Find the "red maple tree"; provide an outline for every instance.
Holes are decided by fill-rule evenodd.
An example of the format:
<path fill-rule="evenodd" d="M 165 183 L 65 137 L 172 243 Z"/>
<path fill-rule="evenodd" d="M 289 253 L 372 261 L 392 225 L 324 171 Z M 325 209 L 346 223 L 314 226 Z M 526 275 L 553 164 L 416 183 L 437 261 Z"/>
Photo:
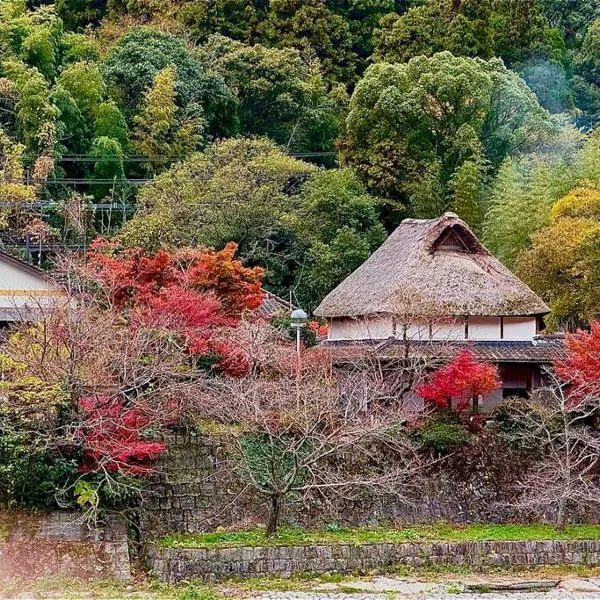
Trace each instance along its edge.
<path fill-rule="evenodd" d="M 245 312 L 254 310 L 262 303 L 264 296 L 261 283 L 263 269 L 249 268 L 234 258 L 238 246 L 231 242 L 221 251 L 206 249 L 183 249 L 171 253 L 163 249 L 151 255 L 141 248 L 123 248 L 117 243 L 100 238 L 92 242 L 85 273 L 104 290 L 109 306 L 119 311 L 127 311 L 132 323 L 166 328 L 183 336 L 188 354 L 199 358 L 211 368 L 230 376 L 243 376 L 249 368 L 249 361 L 242 351 L 229 341 L 226 330 L 237 326 Z"/>
<path fill-rule="evenodd" d="M 427 382 L 419 386 L 416 391 L 419 396 L 425 400 L 433 403 L 441 408 L 449 408 L 452 404 L 452 400 L 456 400 L 455 410 L 461 411 L 467 408 L 474 397 L 487 395 L 497 389 L 501 384 L 496 366 L 478 361 L 469 349 L 462 351 L 448 364 L 432 373 Z"/>
<path fill-rule="evenodd" d="M 176 411 L 168 407 L 160 415 L 140 405 L 125 407 L 123 400 L 111 398 L 103 395 L 98 397 L 85 397 L 80 400 L 79 405 L 83 420 L 78 432 L 84 454 L 78 471 L 86 473 L 104 470 L 111 472 L 118 471 L 126 475 L 135 477 L 146 475 L 152 472 L 156 459 L 165 449 L 165 443 L 144 438 L 144 432 L 151 427 L 155 427 L 158 423 L 165 424 L 174 422 Z"/>
<path fill-rule="evenodd" d="M 263 302 L 262 278 L 265 272 L 259 267 L 251 268 L 245 267 L 242 262 L 234 258 L 238 245 L 231 242 L 222 250 L 191 248 L 169 252 L 163 249 L 151 255 L 142 248 L 124 248 L 117 242 L 98 238 L 91 243 L 86 270 L 89 275 L 103 286 L 110 304 L 119 307 L 149 304 L 158 296 L 171 294 L 175 291 L 182 290 L 194 291 L 200 294 L 209 294 L 219 299 L 222 313 L 237 319 L 243 311 L 256 309 Z"/>
<path fill-rule="evenodd" d="M 557 361 L 555 365 L 556 372 L 565 382 L 569 382 L 568 397 L 573 404 L 579 404 L 587 400 L 595 398 L 600 401 L 600 321 L 594 321 L 591 326 L 589 332 L 580 330 L 572 334 L 567 334 L 565 338 L 566 356 L 563 360 Z"/>

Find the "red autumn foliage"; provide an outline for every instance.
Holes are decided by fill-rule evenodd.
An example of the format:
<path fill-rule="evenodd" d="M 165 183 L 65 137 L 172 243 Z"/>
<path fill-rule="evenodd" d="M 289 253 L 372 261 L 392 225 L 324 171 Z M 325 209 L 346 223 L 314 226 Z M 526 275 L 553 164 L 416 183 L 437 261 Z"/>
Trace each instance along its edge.
<path fill-rule="evenodd" d="M 83 449 L 83 459 L 79 468 L 79 472 L 95 472 L 102 469 L 111 472 L 117 471 L 130 476 L 143 476 L 152 472 L 156 459 L 165 449 L 165 443 L 143 439 L 144 430 L 158 423 L 173 422 L 177 419 L 175 406 L 166 407 L 162 415 L 153 414 L 139 406 L 135 407 L 125 408 L 122 400 L 101 396 L 96 398 L 81 398 L 79 405 L 84 418 L 79 433 Z"/>
<path fill-rule="evenodd" d="M 328 326 L 325 324 L 321 324 L 317 321 L 309 321 L 307 324 L 307 328 L 314 332 L 318 338 L 325 337 L 328 335 Z"/>
<path fill-rule="evenodd" d="M 501 384 L 496 366 L 477 361 L 471 350 L 462 350 L 452 361 L 432 374 L 428 381 L 417 388 L 417 394 L 426 401 L 431 402 L 442 408 L 448 408 L 452 399 L 456 400 L 456 411 L 462 411 L 468 407 L 472 398 L 479 395 L 484 396 L 496 390 Z"/>
<path fill-rule="evenodd" d="M 264 272 L 260 267 L 251 268 L 245 267 L 240 261 L 233 259 L 238 245 L 230 241 L 222 251 L 208 250 L 198 254 L 191 263 L 187 275 L 187 282 L 190 287 L 201 292 L 209 292 L 214 293 L 220 298 L 225 312 L 230 315 L 236 315 L 246 310 L 254 310 L 260 306 L 264 297 L 261 282 Z"/>
<path fill-rule="evenodd" d="M 124 249 L 116 243 L 99 238 L 92 243 L 86 270 L 104 289 L 110 303 L 117 311 L 129 310 L 132 322 L 167 328 L 178 333 L 184 338 L 187 351 L 194 356 L 215 358 L 211 362 L 213 368 L 230 376 L 243 376 L 249 368 L 249 361 L 243 352 L 227 341 L 224 331 L 237 326 L 244 311 L 256 309 L 262 303 L 264 295 L 261 285 L 262 269 L 245 267 L 240 261 L 233 259 L 238 246 L 231 242 L 222 250 L 186 249 L 170 253 L 163 249 L 152 255 L 140 248 Z"/>
<path fill-rule="evenodd" d="M 600 320 L 592 323 L 589 333 L 582 330 L 565 336 L 565 346 L 568 354 L 565 359 L 556 363 L 555 368 L 558 375 L 565 381 L 570 383 L 568 394 L 570 401 L 576 405 L 592 398 L 600 400 Z"/>
<path fill-rule="evenodd" d="M 167 287 L 177 284 L 177 275 L 171 255 L 163 249 L 152 255 L 147 255 L 143 249 L 139 248 L 123 249 L 118 243 L 101 238 L 97 238 L 90 245 L 87 267 L 88 271 L 105 289 L 112 304 L 117 308 L 121 308 L 130 303 L 137 304 L 146 302 Z"/>
<path fill-rule="evenodd" d="M 224 314 L 237 318 L 245 310 L 255 310 L 264 299 L 261 281 L 264 273 L 262 269 L 245 267 L 240 261 L 233 259 L 238 246 L 231 241 L 222 251 L 207 249 L 185 249 L 170 253 L 165 250 L 160 250 L 154 254 L 148 254 L 143 248 L 122 248 L 118 243 L 98 238 L 90 245 L 87 269 L 105 288 L 111 302 L 118 308 L 128 305 L 147 304 L 160 295 L 170 293 L 174 288 L 214 295 L 221 303 L 221 309 Z"/>

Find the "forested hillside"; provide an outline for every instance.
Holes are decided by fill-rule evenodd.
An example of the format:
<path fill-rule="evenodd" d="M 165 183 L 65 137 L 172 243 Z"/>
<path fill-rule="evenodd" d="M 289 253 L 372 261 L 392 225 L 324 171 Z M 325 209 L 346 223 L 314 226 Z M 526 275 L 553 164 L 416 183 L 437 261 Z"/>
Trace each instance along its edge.
<path fill-rule="evenodd" d="M 430 218 L 452 209 L 473 227 L 492 251 L 551 304 L 550 325 L 576 327 L 600 316 L 600 133 L 594 133 L 600 114 L 600 0 L 189 0 L 0 0 L 0 239 L 5 250 L 46 267 L 63 249 L 83 250 L 96 235 L 116 237 L 124 246 L 163 247 L 211 246 L 220 249 L 230 240 L 239 243 L 238 258 L 266 269 L 265 287 L 310 309 L 384 241 L 387 234 L 405 217 Z"/>

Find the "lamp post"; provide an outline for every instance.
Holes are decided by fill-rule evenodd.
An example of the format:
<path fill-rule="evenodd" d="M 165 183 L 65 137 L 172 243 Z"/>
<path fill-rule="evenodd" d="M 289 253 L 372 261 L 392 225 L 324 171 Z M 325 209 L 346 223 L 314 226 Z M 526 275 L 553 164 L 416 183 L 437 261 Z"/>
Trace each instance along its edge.
<path fill-rule="evenodd" d="M 297 353 L 298 361 L 300 360 L 300 351 L 301 331 L 306 325 L 308 317 L 305 311 L 299 308 L 296 309 L 291 312 L 291 327 L 296 330 L 296 349 Z"/>
<path fill-rule="evenodd" d="M 291 312 L 291 327 L 296 330 L 296 352 L 297 356 L 296 373 L 296 384 L 297 406 L 298 408 L 300 404 L 300 377 L 301 355 L 301 331 L 306 325 L 308 318 L 306 312 L 299 308 L 296 309 Z"/>

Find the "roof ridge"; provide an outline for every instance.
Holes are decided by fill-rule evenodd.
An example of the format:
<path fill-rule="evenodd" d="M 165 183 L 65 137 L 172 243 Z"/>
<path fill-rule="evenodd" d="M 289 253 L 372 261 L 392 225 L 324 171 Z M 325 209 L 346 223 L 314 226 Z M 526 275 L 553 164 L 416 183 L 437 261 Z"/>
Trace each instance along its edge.
<path fill-rule="evenodd" d="M 549 310 L 546 304 L 524 283 L 504 266 L 481 242 L 466 223 L 455 213 L 447 212 L 435 219 L 405 219 L 376 251 L 326 297 L 315 311 L 316 316 L 330 317 L 359 317 L 378 314 L 400 314 L 410 310 L 412 314 L 433 314 L 487 316 L 528 316 L 546 314 Z M 437 242 L 448 228 L 457 226 L 472 252 L 435 251 Z"/>

